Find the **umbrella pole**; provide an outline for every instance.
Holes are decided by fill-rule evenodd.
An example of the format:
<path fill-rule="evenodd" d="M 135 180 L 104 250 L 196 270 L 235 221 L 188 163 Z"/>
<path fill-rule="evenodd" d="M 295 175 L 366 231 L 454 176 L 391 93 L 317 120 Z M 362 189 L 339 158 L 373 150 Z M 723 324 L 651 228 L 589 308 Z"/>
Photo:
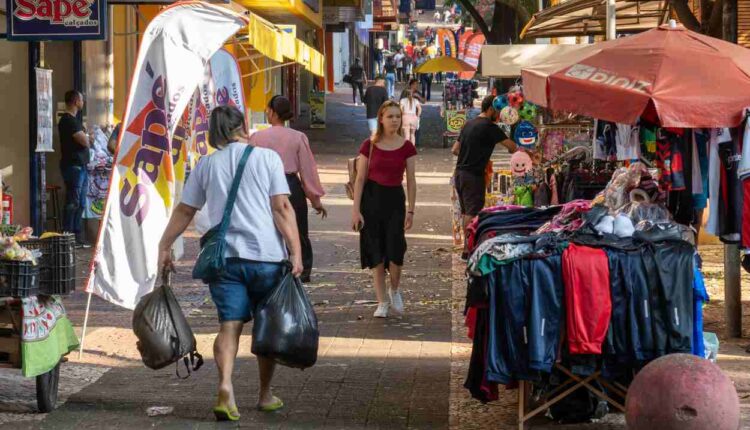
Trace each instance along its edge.
<path fill-rule="evenodd" d="M 616 7 L 615 0 L 607 0 L 606 7 L 606 40 L 612 40 L 616 39 Z"/>

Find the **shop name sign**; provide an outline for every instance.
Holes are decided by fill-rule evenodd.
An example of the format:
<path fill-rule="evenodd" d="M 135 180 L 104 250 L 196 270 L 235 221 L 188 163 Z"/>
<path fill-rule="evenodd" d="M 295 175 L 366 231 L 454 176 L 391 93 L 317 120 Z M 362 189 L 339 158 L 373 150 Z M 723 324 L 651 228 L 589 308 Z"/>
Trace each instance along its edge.
<path fill-rule="evenodd" d="M 631 79 L 597 67 L 581 64 L 575 64 L 568 69 L 565 73 L 566 77 L 587 81 L 598 84 L 621 87 L 621 88 L 642 93 L 649 93 L 652 86 L 651 82 L 644 81 L 635 79 Z"/>
<path fill-rule="evenodd" d="M 9 40 L 27 41 L 32 40 L 79 40 L 104 39 L 106 35 L 106 0 L 6 0 L 7 35 Z"/>

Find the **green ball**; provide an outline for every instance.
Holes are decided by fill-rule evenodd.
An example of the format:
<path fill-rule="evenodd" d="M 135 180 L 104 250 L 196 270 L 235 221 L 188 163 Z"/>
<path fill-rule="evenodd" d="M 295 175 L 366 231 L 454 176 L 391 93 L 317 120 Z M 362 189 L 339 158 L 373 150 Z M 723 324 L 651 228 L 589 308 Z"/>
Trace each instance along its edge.
<path fill-rule="evenodd" d="M 519 116 L 523 119 L 528 121 L 532 121 L 537 118 L 538 110 L 537 106 L 532 103 L 526 102 L 519 111 Z"/>

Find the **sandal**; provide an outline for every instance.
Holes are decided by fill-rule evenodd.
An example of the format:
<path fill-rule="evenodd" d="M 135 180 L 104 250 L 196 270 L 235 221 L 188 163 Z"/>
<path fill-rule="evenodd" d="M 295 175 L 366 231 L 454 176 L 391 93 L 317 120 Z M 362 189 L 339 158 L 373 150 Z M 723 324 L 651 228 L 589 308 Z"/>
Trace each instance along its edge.
<path fill-rule="evenodd" d="M 274 402 L 263 406 L 259 405 L 257 407 L 258 410 L 262 412 L 273 412 L 278 410 L 284 407 L 284 404 L 282 400 L 275 396 L 273 396 Z"/>
<path fill-rule="evenodd" d="M 217 421 L 237 421 L 240 419 L 240 415 L 236 406 L 230 408 L 226 406 L 216 406 L 212 409 Z"/>

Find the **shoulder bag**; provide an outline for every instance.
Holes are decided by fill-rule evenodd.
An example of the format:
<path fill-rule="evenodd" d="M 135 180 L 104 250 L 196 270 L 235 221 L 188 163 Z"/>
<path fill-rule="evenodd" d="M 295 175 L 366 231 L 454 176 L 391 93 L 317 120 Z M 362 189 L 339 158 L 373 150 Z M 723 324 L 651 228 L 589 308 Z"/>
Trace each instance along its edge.
<path fill-rule="evenodd" d="M 202 236 L 200 240 L 201 249 L 196 261 L 192 274 L 193 279 L 200 279 L 207 283 L 219 279 L 224 272 L 225 268 L 225 259 L 224 254 L 226 246 L 226 235 L 241 179 L 249 156 L 253 149 L 249 144 L 243 153 L 228 196 L 221 223 L 213 227 Z"/>
<path fill-rule="evenodd" d="M 347 196 L 350 200 L 354 200 L 354 189 L 357 177 L 357 161 L 361 155 L 360 153 L 355 157 L 347 160 L 347 168 L 349 177 L 349 181 L 345 186 Z M 367 176 L 369 171 L 369 167 L 375 145 L 375 143 L 370 139 L 370 144 L 369 155 L 368 159 L 367 168 L 365 172 L 365 179 Z"/>

